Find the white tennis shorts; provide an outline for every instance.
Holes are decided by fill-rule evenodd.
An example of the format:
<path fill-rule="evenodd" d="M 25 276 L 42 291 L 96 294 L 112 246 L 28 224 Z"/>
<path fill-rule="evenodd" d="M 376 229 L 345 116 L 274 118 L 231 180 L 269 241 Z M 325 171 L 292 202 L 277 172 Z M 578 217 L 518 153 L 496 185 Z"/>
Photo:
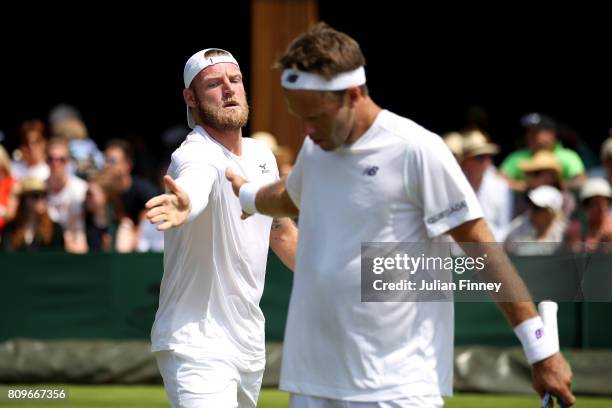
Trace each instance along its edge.
<path fill-rule="evenodd" d="M 193 358 L 173 351 L 163 351 L 155 353 L 158 365 L 171 406 L 177 408 L 256 408 L 266 362 L 262 360 L 252 361 L 243 361 L 234 358 L 220 357 Z"/>
<path fill-rule="evenodd" d="M 399 399 L 389 401 L 375 402 L 359 402 L 330 399 L 298 394 L 291 394 L 290 401 L 290 408 L 439 408 L 443 407 L 444 403 L 443 399 L 439 396 L 420 396 L 406 397 Z"/>

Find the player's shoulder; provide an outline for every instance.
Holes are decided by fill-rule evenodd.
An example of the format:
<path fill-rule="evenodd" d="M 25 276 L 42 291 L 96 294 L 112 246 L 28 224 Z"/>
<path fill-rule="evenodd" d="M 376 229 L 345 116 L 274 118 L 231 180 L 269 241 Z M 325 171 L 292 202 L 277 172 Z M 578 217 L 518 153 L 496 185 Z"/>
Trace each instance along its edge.
<path fill-rule="evenodd" d="M 381 116 L 377 122 L 396 143 L 404 146 L 410 149 L 419 150 L 439 149 L 446 146 L 440 136 L 421 125 L 410 119 L 385 110 L 380 113 Z"/>
<path fill-rule="evenodd" d="M 216 157 L 222 154 L 221 150 L 217 144 L 211 142 L 208 138 L 201 134 L 196 130 L 189 133 L 179 147 L 172 153 L 171 160 L 177 164 L 180 164 L 193 161 L 205 161 L 213 163 L 216 162 Z"/>
<path fill-rule="evenodd" d="M 254 155 L 262 157 L 263 156 L 274 156 L 272 151 L 268 145 L 262 141 L 251 137 L 243 137 L 242 141 L 243 147 L 244 152 L 250 155 Z"/>

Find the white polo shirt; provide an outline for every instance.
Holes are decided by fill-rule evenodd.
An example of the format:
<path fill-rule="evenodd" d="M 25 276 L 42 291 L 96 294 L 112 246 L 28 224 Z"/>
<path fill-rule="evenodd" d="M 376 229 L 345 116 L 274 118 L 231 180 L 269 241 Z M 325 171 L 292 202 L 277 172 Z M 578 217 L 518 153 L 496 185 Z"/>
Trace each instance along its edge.
<path fill-rule="evenodd" d="M 60 224 L 65 230 L 76 231 L 84 231 L 84 222 L 83 205 L 88 187 L 85 181 L 75 176 L 69 175 L 67 183 L 62 190 L 56 193 L 48 193 L 48 206 L 49 214 L 52 220 Z"/>
<path fill-rule="evenodd" d="M 497 169 L 492 165 L 485 170 L 479 190 L 476 194 L 483 211 L 484 215 L 497 242 L 503 242 L 509 230 L 510 223 L 512 219 L 513 205 L 513 194 L 506 180 L 497 174 Z"/>
<path fill-rule="evenodd" d="M 428 303 L 389 302 L 373 303 L 361 302 L 360 249 L 362 242 L 426 242 L 467 221 L 483 217 L 477 198 L 451 153 L 439 137 L 411 121 L 383 110 L 370 129 L 351 146 L 326 153 L 307 138 L 302 147 L 295 166 L 287 181 L 287 191 L 300 210 L 298 247 L 294 280 L 285 334 L 280 389 L 295 393 L 353 401 L 382 401 L 417 395 L 448 395 L 452 392 L 453 306 L 450 302 Z"/>
<path fill-rule="evenodd" d="M 263 360 L 265 355 L 264 317 L 259 305 L 263 290 L 272 218 L 260 214 L 241 221 L 241 206 L 224 174 L 227 166 L 250 181 L 268 183 L 278 180 L 278 172 L 274 156 L 268 147 L 255 139 L 242 138 L 242 156 L 237 156 L 209 136 L 203 128 L 197 126 L 173 154 L 168 172 L 189 195 L 192 205 L 189 221 L 183 225 L 165 232 L 164 273 L 161 285 L 159 305 L 151 335 L 153 351 L 174 350 L 188 356 L 225 355 L 250 360 Z"/>

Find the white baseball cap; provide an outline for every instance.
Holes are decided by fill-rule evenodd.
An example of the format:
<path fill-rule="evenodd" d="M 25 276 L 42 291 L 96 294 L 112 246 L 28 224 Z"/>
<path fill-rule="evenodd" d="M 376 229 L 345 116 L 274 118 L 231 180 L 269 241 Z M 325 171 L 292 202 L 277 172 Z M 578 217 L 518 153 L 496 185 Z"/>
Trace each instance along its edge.
<path fill-rule="evenodd" d="M 220 63 L 232 63 L 239 66 L 237 60 L 227 51 L 217 48 L 210 48 L 199 51 L 191 56 L 185 64 L 184 73 L 184 84 L 185 88 L 189 88 L 189 87 L 196 75 L 198 75 L 201 71 L 210 66 Z M 187 120 L 189 127 L 193 129 L 196 124 L 189 107 L 187 107 Z M 218 51 L 225 54 L 223 55 L 217 55 L 205 57 L 205 55 L 210 51 Z"/>
<path fill-rule="evenodd" d="M 605 197 L 611 199 L 612 199 L 612 189 L 609 183 L 606 179 L 600 178 L 592 178 L 585 181 L 580 191 L 580 200 L 583 201 L 590 198 L 597 196 Z"/>
<path fill-rule="evenodd" d="M 547 208 L 553 210 L 561 210 L 563 203 L 563 197 L 561 192 L 556 188 L 552 186 L 547 185 L 543 185 L 534 189 L 530 191 L 527 195 L 530 201 L 537 206 L 543 208 Z"/>

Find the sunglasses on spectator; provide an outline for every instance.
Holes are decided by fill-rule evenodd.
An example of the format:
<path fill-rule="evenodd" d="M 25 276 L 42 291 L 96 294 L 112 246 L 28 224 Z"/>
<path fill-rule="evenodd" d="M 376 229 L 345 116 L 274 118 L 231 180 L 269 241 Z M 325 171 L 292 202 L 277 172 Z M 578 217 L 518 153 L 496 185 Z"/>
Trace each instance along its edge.
<path fill-rule="evenodd" d="M 491 156 L 487 154 L 481 154 L 483 155 L 479 155 L 473 156 L 475 160 L 480 161 L 478 162 L 483 162 L 487 160 Z"/>
<path fill-rule="evenodd" d="M 25 196 L 31 198 L 35 200 L 46 199 L 47 197 L 47 193 L 43 191 L 39 191 L 41 192 L 34 192 L 26 193 Z"/>
<path fill-rule="evenodd" d="M 47 160 L 50 164 L 51 163 L 56 161 L 62 163 L 66 163 L 68 160 L 69 159 L 65 156 L 49 156 Z"/>

